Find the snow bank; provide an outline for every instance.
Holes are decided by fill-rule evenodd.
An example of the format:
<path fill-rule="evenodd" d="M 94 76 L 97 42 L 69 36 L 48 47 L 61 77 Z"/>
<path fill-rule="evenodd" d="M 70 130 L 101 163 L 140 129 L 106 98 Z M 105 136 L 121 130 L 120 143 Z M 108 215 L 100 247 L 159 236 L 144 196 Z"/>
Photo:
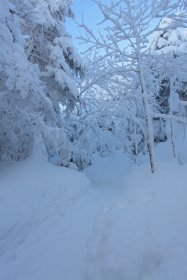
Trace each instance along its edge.
<path fill-rule="evenodd" d="M 166 161 L 159 164 L 159 168 L 155 174 L 151 174 L 149 166 L 133 167 L 124 155 L 120 154 L 106 158 L 97 159 L 93 165 L 84 171 L 85 175 L 78 172 L 51 165 L 35 158 L 26 160 L 4 171 L 0 176 L 0 279 L 5 280 L 140 280 L 187 280 L 187 274 L 187 202 L 187 165 L 168 161 L 170 150 L 169 144 L 159 145 L 158 153 Z"/>
<path fill-rule="evenodd" d="M 65 214 L 68 218 L 68 213 L 72 207 L 76 205 L 80 199 L 86 195 L 90 187 L 90 182 L 83 174 L 61 167 L 57 167 L 49 164 L 41 160 L 32 159 L 28 159 L 6 170 L 1 174 L 0 187 L 0 280 L 21 280 L 62 279 L 60 271 L 62 264 L 67 264 L 62 258 L 64 253 L 60 243 L 63 243 L 64 248 L 65 229 L 61 225 Z M 59 278 L 53 278 L 56 272 Z M 61 254 L 58 248 L 60 248 Z"/>
<path fill-rule="evenodd" d="M 160 170 L 154 175 L 150 174 L 150 169 L 146 166 L 137 168 L 124 178 L 124 182 L 121 185 L 122 190 L 120 196 L 109 205 L 104 208 L 102 213 L 98 218 L 90 244 L 89 255 L 89 260 L 87 268 L 87 275 L 86 279 L 95 280 L 156 280 L 174 280 L 178 279 L 183 280 L 187 279 L 187 219 L 187 165 L 179 166 L 178 163 L 167 163 L 160 164 Z"/>

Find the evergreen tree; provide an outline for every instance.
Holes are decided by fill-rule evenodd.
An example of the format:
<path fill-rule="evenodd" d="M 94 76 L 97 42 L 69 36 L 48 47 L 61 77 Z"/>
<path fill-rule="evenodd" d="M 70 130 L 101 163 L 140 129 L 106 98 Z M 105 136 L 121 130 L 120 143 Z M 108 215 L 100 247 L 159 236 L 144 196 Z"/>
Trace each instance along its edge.
<path fill-rule="evenodd" d="M 168 65 L 173 65 L 172 70 L 170 66 L 169 68 L 163 67 L 159 69 L 157 78 L 160 84 L 159 86 L 159 90 L 156 96 L 157 101 L 159 106 L 158 109 L 161 113 L 168 114 L 179 114 L 179 99 L 185 99 L 187 98 L 185 89 L 187 84 L 186 80 L 186 76 L 185 72 L 184 67 L 181 67 L 186 60 L 187 56 L 187 30 L 186 26 L 179 27 L 177 26 L 178 22 L 170 18 L 166 17 L 161 20 L 159 25 L 160 31 L 155 32 L 153 41 L 151 47 L 151 52 L 157 57 L 161 56 L 165 56 Z M 155 136 L 158 141 L 162 141 L 167 138 L 165 132 L 165 122 L 158 119 L 154 121 L 156 125 L 157 122 L 157 132 Z M 177 28 L 167 28 L 173 25 Z M 177 154 L 174 152 L 175 156 Z"/>
<path fill-rule="evenodd" d="M 42 126 L 46 115 L 53 120 L 54 117 L 53 110 L 50 102 L 43 90 L 43 85 L 40 79 L 40 72 L 38 66 L 29 62 L 24 49 L 25 43 L 20 24 L 20 19 L 14 11 L 15 6 L 6 0 L 1 0 L 0 19 L 0 40 L 1 44 L 0 57 L 0 96 L 1 100 L 0 105 L 0 161 L 9 161 L 22 159 L 29 155 L 32 149 L 34 136 Z"/>
<path fill-rule="evenodd" d="M 34 139 L 41 138 L 45 145 L 49 160 L 61 165 L 69 166 L 72 159 L 72 152 L 73 148 L 68 135 L 70 116 L 74 113 L 75 108 L 79 101 L 79 93 L 75 84 L 76 79 L 76 75 L 81 75 L 82 71 L 80 59 L 73 47 L 71 37 L 66 31 L 65 26 L 65 18 L 73 15 L 70 8 L 72 1 L 30 0 L 2 0 L 0 6 L 0 40 L 1 44 L 0 57 L 0 70 L 1 74 L 0 83 L 1 96 L 0 112 L 1 116 L 0 123 L 1 128 L 0 135 L 1 148 L 0 149 L 0 156 L 1 160 L 18 160 L 24 158 L 30 154 L 33 147 Z M 64 110 L 65 116 L 62 113 Z"/>

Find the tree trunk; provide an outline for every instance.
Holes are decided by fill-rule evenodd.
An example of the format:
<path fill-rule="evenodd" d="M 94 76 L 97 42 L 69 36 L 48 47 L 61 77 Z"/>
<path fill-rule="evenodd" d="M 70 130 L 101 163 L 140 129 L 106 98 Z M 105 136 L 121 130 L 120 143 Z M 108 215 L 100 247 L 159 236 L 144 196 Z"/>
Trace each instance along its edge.
<path fill-rule="evenodd" d="M 171 138 L 172 150 L 174 158 L 176 158 L 176 149 L 175 140 L 175 136 L 174 125 L 172 120 L 170 120 L 171 132 Z"/>
<path fill-rule="evenodd" d="M 150 164 L 152 173 L 154 173 L 156 170 L 156 165 L 154 149 L 154 142 L 153 123 L 150 107 L 148 103 L 148 95 L 146 85 L 145 83 L 144 72 L 139 60 L 138 62 L 139 64 L 140 86 L 141 84 L 142 101 L 145 115 L 146 129 L 146 141 Z"/>
<path fill-rule="evenodd" d="M 176 152 L 175 137 L 175 132 L 173 120 L 171 118 L 170 122 L 171 130 L 171 140 L 173 155 L 175 159 L 177 154 Z M 173 82 L 174 84 L 173 80 L 172 80 L 170 88 L 170 95 L 169 104 L 170 108 L 169 109 L 170 115 L 173 115 L 174 108 L 173 107 Z"/>

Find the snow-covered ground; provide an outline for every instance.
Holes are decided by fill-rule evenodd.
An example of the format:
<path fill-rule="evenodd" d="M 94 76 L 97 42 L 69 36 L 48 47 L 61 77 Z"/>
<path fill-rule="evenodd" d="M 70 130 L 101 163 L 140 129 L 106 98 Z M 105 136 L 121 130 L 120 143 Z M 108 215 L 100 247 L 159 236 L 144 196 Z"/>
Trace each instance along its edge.
<path fill-rule="evenodd" d="M 162 161 L 157 172 L 152 176 L 149 166 L 134 167 L 124 155 L 120 154 L 106 158 L 96 159 L 93 165 L 81 173 L 63 168 L 53 166 L 35 158 L 30 158 L 3 171 L 0 175 L 0 280 L 187 280 L 187 164 L 182 165 L 174 161 L 169 162 L 165 156 L 168 145 L 162 144 L 160 150 L 160 157 Z M 180 158 L 180 163 L 185 160 Z"/>

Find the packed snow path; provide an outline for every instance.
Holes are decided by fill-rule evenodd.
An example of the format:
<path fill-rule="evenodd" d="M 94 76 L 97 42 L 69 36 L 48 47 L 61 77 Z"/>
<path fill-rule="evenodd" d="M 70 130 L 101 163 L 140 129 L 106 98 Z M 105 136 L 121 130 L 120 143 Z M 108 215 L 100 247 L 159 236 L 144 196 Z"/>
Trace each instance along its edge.
<path fill-rule="evenodd" d="M 98 160 L 82 174 L 68 169 L 55 167 L 40 161 L 28 160 L 1 174 L 0 197 L 0 280 L 159 280 L 187 280 L 187 275 L 187 218 L 187 184 L 186 165 L 178 167 L 177 163 L 163 164 L 162 170 L 155 175 L 151 175 L 147 166 L 137 168 L 133 171 L 123 155 L 119 155 Z"/>

